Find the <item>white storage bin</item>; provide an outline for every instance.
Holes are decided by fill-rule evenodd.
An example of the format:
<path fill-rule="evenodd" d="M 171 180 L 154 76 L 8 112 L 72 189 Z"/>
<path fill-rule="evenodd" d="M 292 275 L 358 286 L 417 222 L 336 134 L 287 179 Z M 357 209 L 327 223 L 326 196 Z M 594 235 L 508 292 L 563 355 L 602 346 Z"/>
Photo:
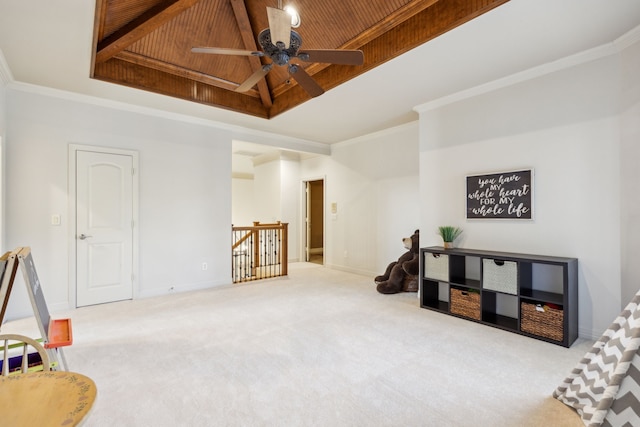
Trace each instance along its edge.
<path fill-rule="evenodd" d="M 439 281 L 448 282 L 449 280 L 449 262 L 448 255 L 444 254 L 436 253 L 424 252 L 424 263 L 425 269 L 424 274 L 425 278 Z"/>
<path fill-rule="evenodd" d="M 517 295 L 517 262 L 511 261 L 506 261 L 490 259 L 483 259 L 483 264 L 482 287 L 485 289 L 497 291 L 514 295 Z"/>

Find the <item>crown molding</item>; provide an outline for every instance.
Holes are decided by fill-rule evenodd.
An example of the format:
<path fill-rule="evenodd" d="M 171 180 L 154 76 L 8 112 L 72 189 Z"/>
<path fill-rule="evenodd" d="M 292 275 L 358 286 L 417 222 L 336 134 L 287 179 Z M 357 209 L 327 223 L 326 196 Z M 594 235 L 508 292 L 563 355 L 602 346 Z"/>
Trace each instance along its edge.
<path fill-rule="evenodd" d="M 254 178 L 254 174 L 250 173 L 240 172 L 232 172 L 232 179 L 236 179 L 253 180 Z"/>
<path fill-rule="evenodd" d="M 635 44 L 640 42 L 640 25 L 629 31 L 617 39 L 613 42 L 619 51 L 622 51 Z"/>
<path fill-rule="evenodd" d="M 393 135 L 404 131 L 413 129 L 417 132 L 419 128 L 419 120 L 413 120 L 409 122 L 399 125 L 393 127 L 387 128 L 381 130 L 347 140 L 332 144 L 331 145 L 332 149 L 348 146 L 356 143 L 369 141 L 373 139 L 380 138 L 390 135 Z"/>
<path fill-rule="evenodd" d="M 280 161 L 284 160 L 295 161 L 299 161 L 300 157 L 299 153 L 291 151 L 275 150 L 270 152 L 264 153 L 254 157 L 251 159 L 254 167 L 260 165 L 272 162 L 273 161 Z"/>
<path fill-rule="evenodd" d="M 4 55 L 0 48 L 0 87 L 6 86 L 14 80 L 11 71 Z"/>
<path fill-rule="evenodd" d="M 328 155 L 330 154 L 330 149 L 328 144 L 288 136 L 271 132 L 263 131 L 217 121 L 169 111 L 152 108 L 104 98 L 21 82 L 11 81 L 11 88 L 23 92 L 36 94 L 91 105 L 135 113 L 214 128 L 230 132 L 232 139 L 273 146 L 282 149 Z"/>
<path fill-rule="evenodd" d="M 437 99 L 428 102 L 414 107 L 413 110 L 419 113 L 423 113 L 432 110 L 457 102 L 484 94 L 549 74 L 576 66 L 619 53 L 627 48 L 640 41 L 640 26 L 638 26 L 612 42 L 554 61 L 499 79 Z"/>
<path fill-rule="evenodd" d="M 582 52 L 520 72 L 465 90 L 413 107 L 415 112 L 421 113 L 440 108 L 444 106 L 491 92 L 520 83 L 585 63 L 608 56 L 617 52 L 612 42 L 605 45 Z"/>

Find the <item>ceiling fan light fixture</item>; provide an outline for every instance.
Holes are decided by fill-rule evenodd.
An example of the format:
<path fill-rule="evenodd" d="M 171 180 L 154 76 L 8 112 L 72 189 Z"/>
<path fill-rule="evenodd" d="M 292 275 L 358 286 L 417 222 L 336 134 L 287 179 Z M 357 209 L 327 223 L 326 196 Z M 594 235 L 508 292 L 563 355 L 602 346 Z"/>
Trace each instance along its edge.
<path fill-rule="evenodd" d="M 324 90 L 305 69 L 298 64 L 290 63 L 292 59 L 308 62 L 344 65 L 363 65 L 364 59 L 362 50 L 332 49 L 306 50 L 300 51 L 302 39 L 296 31 L 291 29 L 292 24 L 300 24 L 299 14 L 289 7 L 282 9 L 280 0 L 278 8 L 267 7 L 267 15 L 270 27 L 261 31 L 258 36 L 258 41 L 263 51 L 255 51 L 209 47 L 192 47 L 192 53 L 207 53 L 229 55 L 257 56 L 270 58 L 271 62 L 258 69 L 235 89 L 236 92 L 247 92 L 269 73 L 273 66 L 288 66 L 288 73 L 307 94 L 314 98 L 324 93 Z M 293 16 L 297 19 L 289 23 L 289 16 Z"/>
<path fill-rule="evenodd" d="M 295 8 L 292 6 L 289 5 L 285 6 L 283 10 L 287 12 L 291 17 L 291 27 L 293 28 L 297 28 L 299 27 L 301 23 L 301 19 L 299 14 Z"/>

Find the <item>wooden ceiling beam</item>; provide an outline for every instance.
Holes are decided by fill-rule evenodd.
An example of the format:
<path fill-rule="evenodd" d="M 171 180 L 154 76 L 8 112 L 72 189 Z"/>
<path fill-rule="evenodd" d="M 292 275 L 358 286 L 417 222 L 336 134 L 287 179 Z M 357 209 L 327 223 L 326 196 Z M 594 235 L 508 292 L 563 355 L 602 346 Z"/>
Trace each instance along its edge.
<path fill-rule="evenodd" d="M 390 60 L 447 32 L 509 1 L 510 0 L 470 0 L 444 1 L 440 0 L 431 3 L 430 7 L 425 9 L 406 20 L 399 25 L 387 30 L 360 47 L 364 51 L 365 65 L 359 66 L 330 65 L 322 68 L 313 75 L 314 79 L 327 91 Z M 310 99 L 304 91 L 287 89 L 283 86 L 274 89 L 275 100 L 270 117 L 274 117 Z"/>
<path fill-rule="evenodd" d="M 443 0 L 413 0 L 406 5 L 389 15 L 383 20 L 342 45 L 337 49 L 358 49 L 414 16 L 422 12 L 426 9 L 432 6 L 437 2 Z M 311 75 L 312 75 L 332 65 L 331 64 L 321 63 L 313 63 L 304 69 Z M 287 89 L 287 84 L 285 83 L 274 89 L 274 94 L 277 96 Z"/>
<path fill-rule="evenodd" d="M 109 59 L 125 49 L 130 45 L 148 34 L 201 0 L 166 0 L 148 10 L 132 21 L 98 43 L 95 59 L 95 63 L 101 63 Z"/>
<path fill-rule="evenodd" d="M 226 80 L 220 78 L 196 71 L 187 69 L 155 59 L 126 51 L 122 51 L 114 58 L 147 68 L 171 74 L 209 85 L 228 90 L 233 91 L 238 87 L 237 83 Z M 257 91 L 252 91 L 244 94 L 256 97 L 258 97 Z"/>
<path fill-rule="evenodd" d="M 103 39 L 104 33 L 104 29 L 108 8 L 108 0 L 97 0 L 96 5 L 96 12 L 94 20 L 94 30 L 92 42 L 92 53 L 90 75 L 93 78 L 96 62 L 97 47 L 99 40 Z"/>
<path fill-rule="evenodd" d="M 94 60 L 92 64 L 92 77 L 103 80 L 269 119 L 274 117 L 309 100 L 309 95 L 294 81 L 289 84 L 273 83 L 274 87 L 269 88 L 269 81 L 275 81 L 283 74 L 274 69 L 267 79 L 263 79 L 247 93 L 236 93 L 238 83 L 229 80 L 236 70 L 223 79 L 189 67 L 190 60 L 181 56 L 173 63 L 161 60 L 150 50 L 147 56 L 142 41 L 159 27 L 175 32 L 171 20 L 199 0 L 152 0 L 160 4 L 144 12 L 133 12 L 128 19 L 120 19 L 128 22 L 106 37 L 104 27 L 110 5 L 131 0 L 96 0 L 96 31 L 94 35 Z M 504 0 L 407 0 L 407 4 L 341 45 L 339 49 L 362 49 L 366 59 L 362 66 L 354 66 L 323 64 L 305 64 L 305 70 L 327 91 L 392 59 L 508 1 Z M 256 35 L 251 25 L 263 25 L 257 11 L 264 8 L 243 0 L 224 0 L 224 15 L 227 31 L 233 28 L 235 19 L 241 40 L 246 50 L 258 51 Z M 213 14 L 222 0 L 214 0 L 214 4 L 202 2 L 203 9 Z M 246 57 L 253 71 L 262 66 L 263 61 L 257 57 Z M 137 40 L 141 40 L 139 54 L 126 49 L 134 43 L 138 51 Z"/>
<path fill-rule="evenodd" d="M 358 49 L 363 46 L 418 14 L 422 13 L 426 9 L 432 6 L 436 3 L 443 0 L 413 0 L 391 14 L 374 26 L 371 27 L 346 43 L 339 48 L 344 49 Z"/>
<path fill-rule="evenodd" d="M 231 4 L 236 18 L 243 42 L 246 50 L 254 51 L 258 50 L 246 7 L 244 0 L 231 0 Z M 265 79 L 261 79 L 257 84 L 259 94 L 264 106 L 270 108 L 273 104 L 273 102 Z M 247 58 L 250 63 L 252 73 L 262 67 L 262 63 L 259 57 L 252 56 Z"/>
<path fill-rule="evenodd" d="M 154 69 L 131 62 L 124 61 L 116 57 L 103 63 L 97 64 L 94 78 L 100 80 L 144 90 L 234 111 L 241 112 L 265 119 L 269 117 L 269 110 L 263 106 L 259 98 L 231 91 L 192 80 L 189 78 Z"/>

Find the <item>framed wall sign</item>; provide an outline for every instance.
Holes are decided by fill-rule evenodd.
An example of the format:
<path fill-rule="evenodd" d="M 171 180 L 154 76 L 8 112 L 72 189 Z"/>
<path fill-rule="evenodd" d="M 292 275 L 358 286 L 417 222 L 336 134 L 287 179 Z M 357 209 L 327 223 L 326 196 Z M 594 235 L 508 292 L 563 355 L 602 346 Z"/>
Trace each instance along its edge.
<path fill-rule="evenodd" d="M 469 176 L 466 177 L 466 219 L 510 219 L 533 220 L 533 169 L 521 170 Z"/>

